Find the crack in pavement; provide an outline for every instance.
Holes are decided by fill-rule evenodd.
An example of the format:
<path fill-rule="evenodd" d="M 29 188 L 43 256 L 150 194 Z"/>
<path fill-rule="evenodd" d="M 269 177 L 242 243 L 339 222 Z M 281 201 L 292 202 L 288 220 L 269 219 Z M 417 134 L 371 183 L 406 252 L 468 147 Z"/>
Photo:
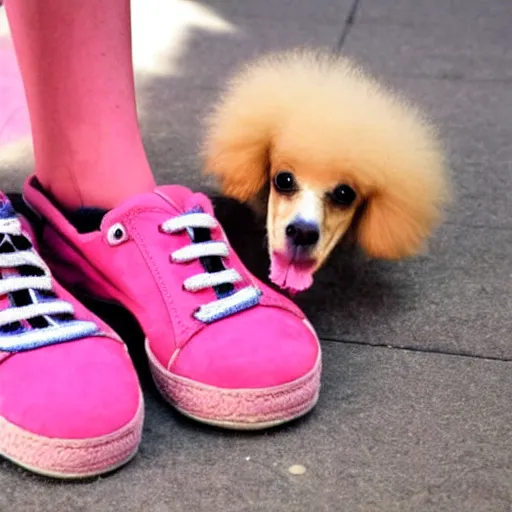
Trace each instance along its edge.
<path fill-rule="evenodd" d="M 468 358 L 489 361 L 512 362 L 512 358 L 487 355 L 472 354 L 468 352 L 431 349 L 423 347 L 419 347 L 404 345 L 400 346 L 382 343 L 371 343 L 362 341 L 354 340 L 338 339 L 319 335 L 319 339 L 322 341 L 337 343 L 343 343 L 349 345 L 355 345 L 380 348 L 384 348 L 392 350 L 399 350 L 403 351 L 423 353 L 443 355 Z"/>
<path fill-rule="evenodd" d="M 354 0 L 343 27 L 342 32 L 338 41 L 334 49 L 336 53 L 340 52 L 342 48 L 351 29 L 354 24 L 358 9 L 359 8 L 360 0 Z"/>

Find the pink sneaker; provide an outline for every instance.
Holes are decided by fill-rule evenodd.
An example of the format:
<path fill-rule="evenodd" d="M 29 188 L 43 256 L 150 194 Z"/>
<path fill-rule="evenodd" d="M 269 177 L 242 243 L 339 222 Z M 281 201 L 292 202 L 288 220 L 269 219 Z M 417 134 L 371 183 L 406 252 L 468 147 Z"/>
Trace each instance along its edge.
<path fill-rule="evenodd" d="M 56 276 L 73 289 L 80 289 L 98 299 L 114 301 L 128 309 L 138 321 L 146 337 L 146 349 L 154 379 L 163 396 L 181 412 L 199 421 L 228 428 L 257 429 L 284 423 L 307 413 L 317 402 L 320 384 L 321 352 L 315 332 L 300 310 L 291 302 L 260 282 L 247 271 L 228 243 L 222 230 L 213 215 L 212 205 L 206 197 L 179 186 L 168 186 L 134 197 L 108 213 L 91 229 L 75 211 L 72 224 L 45 194 L 35 179 L 30 178 L 24 188 L 25 202 L 44 219 L 43 239 L 45 254 Z M 92 219 L 90 210 L 84 218 Z"/>
<path fill-rule="evenodd" d="M 29 225 L 22 217 L 18 218 L 6 197 L 0 193 L 0 455 L 31 471 L 58 478 L 83 478 L 110 471 L 124 464 L 135 455 L 140 441 L 143 417 L 143 402 L 137 378 L 124 344 L 110 329 L 91 314 L 53 279 L 47 266 L 31 245 L 33 238 Z"/>

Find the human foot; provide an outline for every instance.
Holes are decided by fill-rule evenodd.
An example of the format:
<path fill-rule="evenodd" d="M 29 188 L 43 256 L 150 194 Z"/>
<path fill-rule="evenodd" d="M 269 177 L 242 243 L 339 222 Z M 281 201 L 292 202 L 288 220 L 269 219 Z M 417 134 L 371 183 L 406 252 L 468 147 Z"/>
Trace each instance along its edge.
<path fill-rule="evenodd" d="M 25 200 L 44 220 L 43 242 L 47 259 L 56 275 L 72 288 L 79 288 L 99 299 L 114 301 L 124 306 L 136 317 L 146 337 L 146 349 L 154 379 L 164 397 L 183 413 L 205 423 L 239 429 L 259 429 L 287 422 L 308 412 L 317 402 L 320 384 L 321 356 L 318 340 L 313 329 L 302 313 L 294 304 L 259 281 L 248 272 L 230 246 L 213 214 L 211 203 L 206 197 L 179 186 L 160 187 L 152 193 L 136 196 L 105 214 L 96 226 L 85 227 L 75 214 L 73 223 L 56 207 L 33 178 L 27 181 L 24 191 Z"/>
<path fill-rule="evenodd" d="M 143 418 L 143 402 L 137 378 L 125 346 L 117 336 L 57 283 L 34 247 L 34 237 L 28 222 L 22 217 L 17 217 L 7 198 L 0 193 L 0 455 L 33 472 L 60 478 L 84 478 L 108 472 L 124 464 L 134 456 L 140 442 Z"/>

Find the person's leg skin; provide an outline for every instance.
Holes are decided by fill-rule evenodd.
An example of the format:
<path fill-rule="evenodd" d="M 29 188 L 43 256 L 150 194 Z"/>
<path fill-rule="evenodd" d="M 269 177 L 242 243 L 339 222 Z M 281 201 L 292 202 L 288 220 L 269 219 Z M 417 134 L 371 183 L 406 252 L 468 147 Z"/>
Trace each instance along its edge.
<path fill-rule="evenodd" d="M 34 143 L 36 174 L 41 183 L 63 206 L 73 209 L 83 206 L 111 208 L 135 194 L 152 190 L 155 185 L 142 143 L 137 118 L 131 55 L 130 0 L 90 0 L 86 2 L 71 2 L 67 0 L 6 0 L 5 5 L 28 100 Z"/>

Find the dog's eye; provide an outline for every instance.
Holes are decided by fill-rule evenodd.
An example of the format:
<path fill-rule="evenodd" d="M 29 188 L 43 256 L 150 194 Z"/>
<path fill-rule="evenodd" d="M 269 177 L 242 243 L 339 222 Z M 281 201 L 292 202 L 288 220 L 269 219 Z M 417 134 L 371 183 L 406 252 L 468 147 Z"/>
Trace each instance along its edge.
<path fill-rule="evenodd" d="M 356 193 L 350 186 L 346 185 L 340 185 L 335 188 L 331 195 L 333 201 L 337 204 L 343 206 L 349 206 L 353 203 L 356 198 Z"/>
<path fill-rule="evenodd" d="M 296 190 L 297 186 L 295 179 L 292 173 L 287 171 L 280 171 L 274 178 L 274 184 L 276 189 L 281 192 L 286 193 L 292 192 Z"/>

